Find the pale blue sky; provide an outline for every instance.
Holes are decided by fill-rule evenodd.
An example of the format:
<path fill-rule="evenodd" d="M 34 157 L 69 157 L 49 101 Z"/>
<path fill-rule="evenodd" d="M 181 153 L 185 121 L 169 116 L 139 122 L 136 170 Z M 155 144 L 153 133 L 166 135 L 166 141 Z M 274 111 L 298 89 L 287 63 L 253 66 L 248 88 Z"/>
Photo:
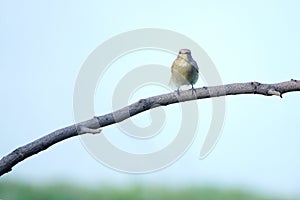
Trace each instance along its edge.
<path fill-rule="evenodd" d="M 299 12 L 300 4 L 296 1 L 164 1 L 143 2 L 139 1 L 55 1 L 0 1 L 0 68 L 1 98 L 0 103 L 1 117 L 0 152 L 1 157 L 19 146 L 25 144 L 50 132 L 74 123 L 73 112 L 73 92 L 76 78 L 82 64 L 91 52 L 103 42 L 120 33 L 141 28 L 155 28 L 168 29 L 185 35 L 198 43 L 208 54 L 216 65 L 224 83 L 255 81 L 271 83 L 285 81 L 292 78 L 300 79 L 300 58 L 299 53 L 300 37 Z M 222 136 L 213 152 L 205 160 L 197 160 L 205 132 L 200 130 L 195 142 L 186 154 L 170 167 L 155 173 L 144 175 L 133 175 L 116 172 L 98 163 L 85 151 L 78 138 L 70 139 L 54 146 L 49 149 L 18 164 L 5 178 L 29 180 L 36 182 L 64 180 L 76 182 L 80 184 L 123 184 L 140 182 L 165 184 L 170 181 L 173 185 L 194 183 L 249 188 L 258 191 L 291 195 L 300 190 L 300 160 L 298 155 L 300 142 L 298 113 L 300 97 L 299 93 L 285 94 L 283 99 L 276 97 L 266 97 L 253 95 L 226 97 L 226 118 Z M 199 105 L 200 109 L 210 104 L 210 100 L 202 100 Z M 107 131 L 118 131 L 113 127 L 109 127 Z M 202 117 L 211 115 L 205 111 Z M 170 56 L 170 64 L 175 59 Z M 196 86 L 201 87 L 200 81 Z"/>

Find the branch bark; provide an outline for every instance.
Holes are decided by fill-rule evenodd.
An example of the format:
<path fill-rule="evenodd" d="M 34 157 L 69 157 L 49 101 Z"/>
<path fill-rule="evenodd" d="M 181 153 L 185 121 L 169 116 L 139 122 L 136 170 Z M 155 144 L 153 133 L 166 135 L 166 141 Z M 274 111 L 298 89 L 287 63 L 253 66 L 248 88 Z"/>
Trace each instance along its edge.
<path fill-rule="evenodd" d="M 140 100 L 128 106 L 109 114 L 98 116 L 86 121 L 66 127 L 55 131 L 28 144 L 21 146 L 2 158 L 0 161 L 0 176 L 11 171 L 13 166 L 14 166 L 25 159 L 46 149 L 55 144 L 64 140 L 81 134 L 90 133 L 96 134 L 102 132 L 98 129 L 109 125 L 117 123 L 137 114 L 160 106 L 166 106 L 171 104 L 193 100 L 231 95 L 246 94 L 258 94 L 268 96 L 276 95 L 282 97 L 283 94 L 289 92 L 300 91 L 300 81 L 292 79 L 290 81 L 273 84 L 263 84 L 258 82 L 238 83 L 217 86 L 197 88 L 194 94 L 191 90 L 182 91 L 179 96 L 176 92 L 155 96 Z"/>

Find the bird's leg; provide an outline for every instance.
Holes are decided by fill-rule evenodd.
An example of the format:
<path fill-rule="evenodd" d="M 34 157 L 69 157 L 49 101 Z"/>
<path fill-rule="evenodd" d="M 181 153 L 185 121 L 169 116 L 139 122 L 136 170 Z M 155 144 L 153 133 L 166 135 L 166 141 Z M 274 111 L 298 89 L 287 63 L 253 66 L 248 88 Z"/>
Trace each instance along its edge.
<path fill-rule="evenodd" d="M 177 94 L 180 95 L 179 88 L 178 86 L 177 90 Z"/>
<path fill-rule="evenodd" d="M 190 84 L 192 85 L 192 96 L 195 92 L 196 95 L 196 90 L 193 85 L 194 84 Z"/>

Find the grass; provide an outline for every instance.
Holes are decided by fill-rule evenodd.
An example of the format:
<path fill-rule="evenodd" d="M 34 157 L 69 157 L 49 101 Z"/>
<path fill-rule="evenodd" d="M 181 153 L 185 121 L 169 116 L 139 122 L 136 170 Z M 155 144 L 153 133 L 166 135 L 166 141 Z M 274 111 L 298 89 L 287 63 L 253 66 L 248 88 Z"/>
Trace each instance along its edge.
<path fill-rule="evenodd" d="M 170 199 L 175 200 L 227 200 L 271 200 L 280 199 L 275 197 L 262 196 L 239 190 L 227 190 L 212 188 L 193 187 L 183 188 L 177 188 L 137 186 L 127 187 L 129 188 L 102 187 L 98 189 L 91 189 L 65 184 L 37 185 L 30 185 L 22 183 L 10 182 L 2 183 L 0 185 L 0 200 L 35 200 L 39 199 L 48 200 L 67 200 L 71 199 L 74 200 L 78 199 L 83 200 L 97 200 L 101 199 L 110 200 L 152 200 Z"/>

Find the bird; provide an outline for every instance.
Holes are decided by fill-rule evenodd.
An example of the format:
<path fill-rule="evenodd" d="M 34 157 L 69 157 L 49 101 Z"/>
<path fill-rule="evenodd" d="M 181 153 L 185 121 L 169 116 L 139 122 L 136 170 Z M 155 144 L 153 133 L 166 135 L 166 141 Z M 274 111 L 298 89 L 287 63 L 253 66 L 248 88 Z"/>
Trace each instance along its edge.
<path fill-rule="evenodd" d="M 171 76 L 170 80 L 169 85 L 177 88 L 177 94 L 180 95 L 179 92 L 179 88 L 183 85 L 191 85 L 192 87 L 192 94 L 195 92 L 194 85 L 197 82 L 199 74 L 199 69 L 196 61 L 192 58 L 191 51 L 192 50 L 186 49 L 181 49 L 177 57 L 174 61 L 171 68 Z"/>

